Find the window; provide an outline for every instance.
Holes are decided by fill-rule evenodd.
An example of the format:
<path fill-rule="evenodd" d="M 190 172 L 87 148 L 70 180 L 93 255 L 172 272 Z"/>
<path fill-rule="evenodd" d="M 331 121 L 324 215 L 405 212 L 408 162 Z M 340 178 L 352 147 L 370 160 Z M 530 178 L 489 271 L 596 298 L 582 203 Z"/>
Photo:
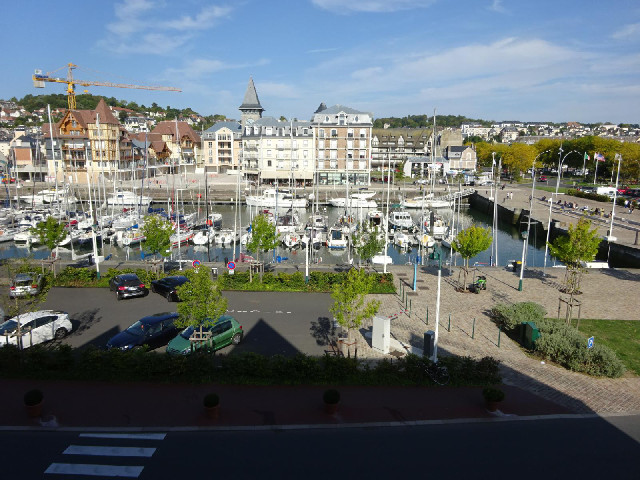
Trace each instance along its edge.
<path fill-rule="evenodd" d="M 330 153 L 330 158 L 333 159 L 337 159 L 337 151 L 335 150 L 331 150 Z"/>
<path fill-rule="evenodd" d="M 349 138 L 353 138 L 354 134 L 354 133 L 353 129 L 348 129 L 347 133 L 347 137 Z"/>
<path fill-rule="evenodd" d="M 318 163 L 318 167 L 319 169 L 323 169 L 325 168 L 324 163 L 324 161 L 323 160 L 319 160 Z"/>
<path fill-rule="evenodd" d="M 272 132 L 272 127 L 266 127 L 265 134 L 268 135 L 272 135 L 273 131 Z"/>
<path fill-rule="evenodd" d="M 271 145 L 271 140 L 269 140 L 271 139 L 267 140 L 267 146 L 270 147 Z"/>
<path fill-rule="evenodd" d="M 267 161 L 267 166 L 270 167 L 272 166 L 272 161 L 270 160 Z"/>
<path fill-rule="evenodd" d="M 330 120 L 329 116 L 325 116 L 325 120 L 324 118 L 325 123 L 328 123 Z"/>
<path fill-rule="evenodd" d="M 330 140 L 330 148 L 333 149 L 337 149 L 337 140 Z"/>
<path fill-rule="evenodd" d="M 271 150 L 267 150 L 267 157 L 271 157 L 272 156 L 272 152 Z"/>
<path fill-rule="evenodd" d="M 284 168 L 284 161 L 280 159 L 278 160 L 278 164 L 277 168 L 281 169 Z"/>
<path fill-rule="evenodd" d="M 335 160 L 331 160 L 330 163 L 330 168 L 337 168 L 337 161 Z"/>
<path fill-rule="evenodd" d="M 351 149 L 350 150 L 354 148 L 354 144 L 353 140 L 347 140 L 347 149 Z"/>
<path fill-rule="evenodd" d="M 303 140 L 303 147 L 308 147 L 308 140 Z"/>
<path fill-rule="evenodd" d="M 319 133 L 318 134 L 319 138 L 324 138 L 325 134 L 325 133 L 324 129 L 319 129 Z"/>
<path fill-rule="evenodd" d="M 366 138 L 366 129 L 360 129 L 360 138 Z"/>
<path fill-rule="evenodd" d="M 298 144 L 297 140 L 293 140 L 292 147 L 293 149 L 297 149 L 298 148 Z"/>
<path fill-rule="evenodd" d="M 318 143 L 318 148 L 320 149 L 324 149 L 325 147 L 325 141 L 323 140 L 319 140 Z"/>
<path fill-rule="evenodd" d="M 303 158 L 306 158 L 304 159 L 308 158 L 308 150 L 303 150 Z"/>
<path fill-rule="evenodd" d="M 308 160 L 304 160 L 303 162 L 303 166 L 305 169 L 308 168 L 308 164 L 309 164 Z M 306 154 L 306 151 L 305 152 Z"/>
<path fill-rule="evenodd" d="M 367 146 L 367 142 L 368 141 L 360 139 L 362 140 L 359 141 L 359 147 L 362 148 L 366 148 Z"/>
<path fill-rule="evenodd" d="M 303 135 L 308 135 L 308 130 L 309 129 L 305 128 L 303 130 Z"/>
<path fill-rule="evenodd" d="M 338 135 L 338 134 L 336 129 L 332 129 L 331 132 L 331 137 L 337 137 Z"/>
<path fill-rule="evenodd" d="M 325 152 L 324 150 L 320 150 L 319 152 L 318 150 L 318 157 L 319 161 L 320 159 L 324 159 L 325 157 Z"/>
<path fill-rule="evenodd" d="M 213 142 L 209 141 L 208 143 L 208 147 L 210 150 L 213 146 Z"/>

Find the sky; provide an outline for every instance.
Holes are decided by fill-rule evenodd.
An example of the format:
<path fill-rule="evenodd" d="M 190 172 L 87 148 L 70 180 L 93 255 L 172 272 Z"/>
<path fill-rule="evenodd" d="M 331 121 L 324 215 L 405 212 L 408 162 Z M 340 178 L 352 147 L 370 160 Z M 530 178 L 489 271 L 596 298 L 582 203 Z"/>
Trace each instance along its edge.
<path fill-rule="evenodd" d="M 339 104 L 374 114 L 374 118 L 439 113 L 501 121 L 640 123 L 640 3 L 636 0 L 382 0 L 179 0 L 123 0 L 119 1 L 71 0 L 26 0 L 22 2 L 4 2 L 0 41 L 5 50 L 0 87 L 0 99 L 21 98 L 27 94 L 65 93 L 65 84 L 47 83 L 45 89 L 35 89 L 30 78 L 36 68 L 64 78 L 69 61 L 79 66 L 73 71 L 76 79 L 129 84 L 180 87 L 181 93 L 88 86 L 89 93 L 131 101 L 149 106 L 154 102 L 162 107 L 191 108 L 202 115 L 221 114 L 237 119 L 249 78 L 253 78 L 265 115 L 310 120 L 321 101 L 328 106 Z"/>

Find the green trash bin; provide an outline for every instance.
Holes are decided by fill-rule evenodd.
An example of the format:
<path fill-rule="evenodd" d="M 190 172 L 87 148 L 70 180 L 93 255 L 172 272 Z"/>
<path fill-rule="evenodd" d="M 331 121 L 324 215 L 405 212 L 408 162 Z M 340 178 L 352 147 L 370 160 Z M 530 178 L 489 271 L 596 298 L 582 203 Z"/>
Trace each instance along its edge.
<path fill-rule="evenodd" d="M 522 322 L 522 335 L 521 344 L 526 348 L 530 350 L 534 348 L 536 340 L 540 337 L 540 332 L 534 322 Z"/>

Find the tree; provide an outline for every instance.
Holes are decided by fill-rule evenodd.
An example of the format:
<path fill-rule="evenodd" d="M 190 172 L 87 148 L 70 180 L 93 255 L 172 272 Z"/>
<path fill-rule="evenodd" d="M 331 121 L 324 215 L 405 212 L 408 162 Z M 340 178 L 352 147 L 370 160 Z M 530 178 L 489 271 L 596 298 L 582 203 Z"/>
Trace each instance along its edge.
<path fill-rule="evenodd" d="M 37 235 L 41 243 L 45 245 L 49 250 L 53 251 L 66 236 L 65 225 L 57 220 L 53 217 L 49 216 L 44 222 L 38 222 L 37 226 L 30 229 L 30 231 L 33 235 Z"/>
<path fill-rule="evenodd" d="M 145 238 L 143 245 L 148 252 L 154 255 L 158 253 L 164 257 L 168 257 L 171 244 L 170 238 L 173 232 L 173 226 L 171 222 L 157 215 L 149 215 L 144 217 L 144 225 L 142 229 Z"/>
<path fill-rule="evenodd" d="M 553 242 L 548 242 L 550 253 L 556 258 L 566 265 L 566 270 L 564 284 L 564 291 L 572 296 L 579 292 L 581 279 L 586 270 L 583 265 L 583 262 L 591 261 L 595 258 L 601 240 L 598 236 L 597 229 L 590 230 L 591 225 L 591 221 L 582 216 L 576 225 L 570 224 L 567 235 L 558 236 Z"/>
<path fill-rule="evenodd" d="M 257 261 L 260 262 L 260 251 L 266 252 L 277 247 L 279 243 L 279 240 L 275 225 L 270 223 L 266 215 L 262 214 L 255 216 L 251 224 L 251 239 L 247 244 L 247 249 L 251 252 L 255 252 Z M 261 270 L 260 281 L 262 281 L 262 268 Z"/>
<path fill-rule="evenodd" d="M 181 301 L 177 306 L 177 310 L 179 317 L 174 323 L 180 328 L 185 328 L 191 326 L 195 329 L 199 327 L 201 336 L 204 327 L 207 327 L 215 323 L 227 310 L 227 299 L 222 296 L 218 288 L 217 283 L 213 281 L 208 268 L 202 267 L 194 270 L 187 270 L 185 273 L 189 281 L 178 287 L 177 292 Z"/>
<path fill-rule="evenodd" d="M 363 261 L 368 262 L 374 256 L 384 248 L 385 244 L 383 239 L 378 237 L 378 227 L 376 226 L 372 231 L 368 231 L 367 225 L 366 223 L 361 225 L 360 233 L 355 235 L 354 234 L 353 243 L 356 253 L 359 257 L 359 261 Z"/>
<path fill-rule="evenodd" d="M 461 255 L 464 261 L 462 270 L 464 274 L 463 292 L 467 290 L 467 279 L 469 268 L 469 259 L 474 256 L 487 249 L 491 245 L 492 241 L 491 230 L 488 228 L 484 228 L 474 225 L 458 233 L 452 244 L 453 249 Z"/>
<path fill-rule="evenodd" d="M 370 318 L 376 314 L 380 307 L 380 301 L 376 300 L 372 300 L 366 301 L 366 297 L 373 285 L 374 277 L 368 274 L 363 270 L 352 268 L 348 273 L 343 283 L 334 285 L 331 293 L 334 303 L 330 310 L 336 320 L 342 327 L 347 329 L 347 341 L 351 344 L 351 333 L 352 329 L 360 327 L 364 319 Z"/>

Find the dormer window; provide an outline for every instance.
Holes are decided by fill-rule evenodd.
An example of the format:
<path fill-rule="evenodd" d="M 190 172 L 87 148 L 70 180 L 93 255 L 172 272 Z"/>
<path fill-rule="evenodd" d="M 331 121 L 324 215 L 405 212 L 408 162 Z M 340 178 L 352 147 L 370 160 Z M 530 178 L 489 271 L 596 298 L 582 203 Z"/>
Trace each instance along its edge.
<path fill-rule="evenodd" d="M 329 116 L 325 116 L 325 123 L 328 123 L 330 120 Z"/>

